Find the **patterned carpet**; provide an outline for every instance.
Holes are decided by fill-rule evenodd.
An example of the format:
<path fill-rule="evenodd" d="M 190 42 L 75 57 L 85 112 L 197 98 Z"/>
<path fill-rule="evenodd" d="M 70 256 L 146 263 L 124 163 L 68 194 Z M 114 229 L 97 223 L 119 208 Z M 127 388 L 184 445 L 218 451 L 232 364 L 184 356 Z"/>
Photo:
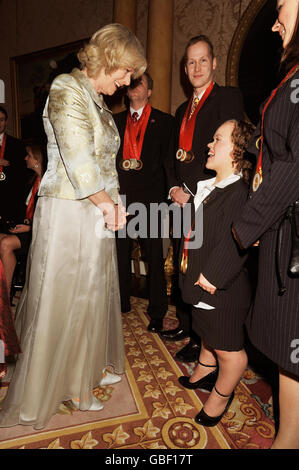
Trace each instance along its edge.
<path fill-rule="evenodd" d="M 272 407 L 271 388 L 251 368 L 247 369 L 241 382 L 235 390 L 235 397 L 229 411 L 215 428 L 205 428 L 196 424 L 193 418 L 201 408 L 208 396 L 206 391 L 189 391 L 180 386 L 177 379 L 181 374 L 191 374 L 195 364 L 184 364 L 174 361 L 173 356 L 188 340 L 175 343 L 163 342 L 158 335 L 149 333 L 146 328 L 148 323 L 146 312 L 147 300 L 132 297 L 132 309 L 130 313 L 123 315 L 124 333 L 127 357 L 126 373 L 121 382 L 113 386 L 97 387 L 94 391 L 95 395 L 105 403 L 104 410 L 97 412 L 82 412 L 75 409 L 69 401 L 61 405 L 59 411 L 42 431 L 35 431 L 32 427 L 22 426 L 1 429 L 0 449 L 189 449 L 265 449 L 271 446 L 275 433 Z M 175 311 L 171 305 L 164 323 L 165 328 L 172 328 L 176 326 Z M 2 382 L 0 389 L 0 401 L 4 398 L 8 386 L 8 382 Z"/>

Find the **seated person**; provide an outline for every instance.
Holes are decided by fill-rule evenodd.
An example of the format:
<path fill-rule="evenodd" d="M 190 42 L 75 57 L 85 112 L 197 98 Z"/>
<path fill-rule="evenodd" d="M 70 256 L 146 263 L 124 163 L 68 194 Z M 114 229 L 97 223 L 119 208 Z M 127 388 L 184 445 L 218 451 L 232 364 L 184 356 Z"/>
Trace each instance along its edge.
<path fill-rule="evenodd" d="M 8 233 L 0 233 L 0 259 L 3 265 L 6 279 L 8 296 L 10 295 L 11 284 L 14 271 L 16 264 L 16 257 L 14 251 L 20 249 L 26 254 L 28 252 L 31 240 L 31 227 L 36 199 L 39 184 L 44 171 L 45 161 L 41 148 L 34 144 L 26 147 L 27 153 L 25 159 L 27 166 L 27 168 L 33 170 L 35 173 L 32 183 L 32 187 L 28 196 L 26 203 L 27 206 L 25 218 L 23 222 L 8 229 Z"/>
<path fill-rule="evenodd" d="M 6 231 L 7 224 L 11 225 L 23 217 L 24 207 L 24 203 L 26 198 L 29 179 L 31 178 L 31 171 L 27 169 L 25 164 L 26 148 L 22 141 L 6 133 L 8 121 L 8 114 L 5 108 L 0 105 L 0 202 L 0 233 Z"/>
<path fill-rule="evenodd" d="M 234 397 L 234 390 L 241 378 L 247 365 L 247 357 L 244 347 L 244 324 L 249 310 L 251 299 L 251 285 L 244 265 L 248 254 L 240 250 L 232 235 L 231 228 L 233 219 L 240 214 L 247 199 L 249 176 L 251 164 L 244 157 L 245 149 L 253 131 L 252 126 L 246 122 L 239 122 L 235 120 L 228 120 L 215 131 L 213 143 L 208 144 L 209 152 L 206 168 L 216 171 L 216 177 L 198 182 L 194 200 L 195 212 L 202 203 L 203 211 L 203 223 L 199 230 L 203 230 L 203 242 L 201 247 L 192 249 L 192 237 L 186 237 L 181 248 L 181 263 L 180 284 L 183 300 L 192 305 L 192 323 L 194 331 L 203 339 L 198 363 L 191 377 L 183 376 L 178 380 L 187 389 L 205 389 L 211 392 L 200 413 L 195 417 L 195 421 L 204 426 L 213 426 L 217 424 L 229 407 Z"/>

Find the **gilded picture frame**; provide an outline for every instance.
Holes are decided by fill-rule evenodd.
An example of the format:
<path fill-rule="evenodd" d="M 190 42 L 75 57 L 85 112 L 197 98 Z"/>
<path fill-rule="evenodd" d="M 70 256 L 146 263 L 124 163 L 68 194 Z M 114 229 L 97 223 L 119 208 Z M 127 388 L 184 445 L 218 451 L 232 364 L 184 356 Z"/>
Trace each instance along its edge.
<path fill-rule="evenodd" d="M 252 0 L 242 16 L 233 37 L 229 51 L 227 60 L 226 75 L 226 85 L 238 87 L 242 91 L 245 112 L 248 119 L 255 125 L 258 123 L 260 116 L 260 107 L 280 80 L 280 74 L 283 73 L 281 65 L 282 45 L 280 36 L 272 31 L 273 24 L 275 23 L 277 17 L 276 4 L 275 0 Z"/>
<path fill-rule="evenodd" d="M 77 55 L 78 50 L 89 40 L 84 38 L 84 39 L 28 54 L 12 57 L 10 61 L 12 85 L 13 107 L 15 127 L 14 131 L 16 136 L 26 142 L 33 141 L 43 141 L 45 137 L 42 122 L 42 113 L 48 94 L 52 80 L 60 73 L 69 73 L 74 67 L 79 66 Z"/>
<path fill-rule="evenodd" d="M 227 59 L 226 72 L 226 85 L 231 86 L 238 86 L 238 79 L 239 63 L 242 50 L 245 41 L 249 31 L 254 21 L 258 14 L 267 2 L 267 0 L 252 0 L 243 14 L 234 34 L 230 47 Z"/>

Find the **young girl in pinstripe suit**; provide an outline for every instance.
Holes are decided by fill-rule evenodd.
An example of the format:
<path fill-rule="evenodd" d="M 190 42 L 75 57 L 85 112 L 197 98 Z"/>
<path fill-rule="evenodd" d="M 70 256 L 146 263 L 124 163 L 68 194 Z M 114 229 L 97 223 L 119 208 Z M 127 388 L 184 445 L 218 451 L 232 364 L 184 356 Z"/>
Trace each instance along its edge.
<path fill-rule="evenodd" d="M 205 426 L 214 426 L 219 422 L 232 401 L 234 396 L 234 389 L 238 383 L 247 365 L 247 357 L 244 347 L 244 323 L 249 309 L 251 297 L 251 287 L 244 265 L 247 257 L 245 252 L 240 251 L 232 235 L 231 228 L 234 215 L 241 213 L 247 199 L 248 185 L 244 180 L 248 181 L 249 177 L 250 162 L 244 158 L 244 153 L 253 129 L 249 123 L 232 120 L 222 124 L 215 133 L 213 142 L 208 145 L 209 151 L 206 167 L 216 172 L 216 178 L 198 182 L 194 203 L 196 212 L 202 202 L 203 208 L 203 245 L 197 249 L 188 249 L 191 239 L 186 238 L 182 248 L 182 272 L 180 282 L 183 300 L 193 306 L 192 315 L 192 328 L 202 338 L 202 342 L 198 365 L 191 377 L 181 376 L 179 380 L 184 387 L 191 389 L 202 388 L 211 391 L 209 398 L 195 420 Z"/>

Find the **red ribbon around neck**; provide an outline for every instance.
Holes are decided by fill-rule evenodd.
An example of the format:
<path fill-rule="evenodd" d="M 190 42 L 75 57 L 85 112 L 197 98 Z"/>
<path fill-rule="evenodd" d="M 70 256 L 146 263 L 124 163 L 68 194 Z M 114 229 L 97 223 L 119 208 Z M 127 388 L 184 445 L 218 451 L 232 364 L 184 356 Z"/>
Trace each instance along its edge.
<path fill-rule="evenodd" d="M 193 100 L 193 98 L 191 98 L 188 105 L 184 116 L 182 122 L 180 130 L 179 143 L 179 148 L 183 149 L 187 151 L 190 151 L 192 147 L 193 136 L 195 127 L 196 117 L 198 113 L 202 107 L 204 103 L 210 94 L 214 86 L 214 82 L 212 82 L 205 91 L 196 108 L 190 119 L 188 119 L 190 112 Z"/>
<path fill-rule="evenodd" d="M 140 159 L 144 136 L 145 132 L 148 122 L 151 111 L 151 107 L 150 103 L 147 103 L 143 110 L 142 114 L 139 120 L 135 124 L 133 121 L 130 112 L 128 113 L 125 132 L 124 138 L 123 153 L 123 159 L 134 159 L 138 160 Z"/>

